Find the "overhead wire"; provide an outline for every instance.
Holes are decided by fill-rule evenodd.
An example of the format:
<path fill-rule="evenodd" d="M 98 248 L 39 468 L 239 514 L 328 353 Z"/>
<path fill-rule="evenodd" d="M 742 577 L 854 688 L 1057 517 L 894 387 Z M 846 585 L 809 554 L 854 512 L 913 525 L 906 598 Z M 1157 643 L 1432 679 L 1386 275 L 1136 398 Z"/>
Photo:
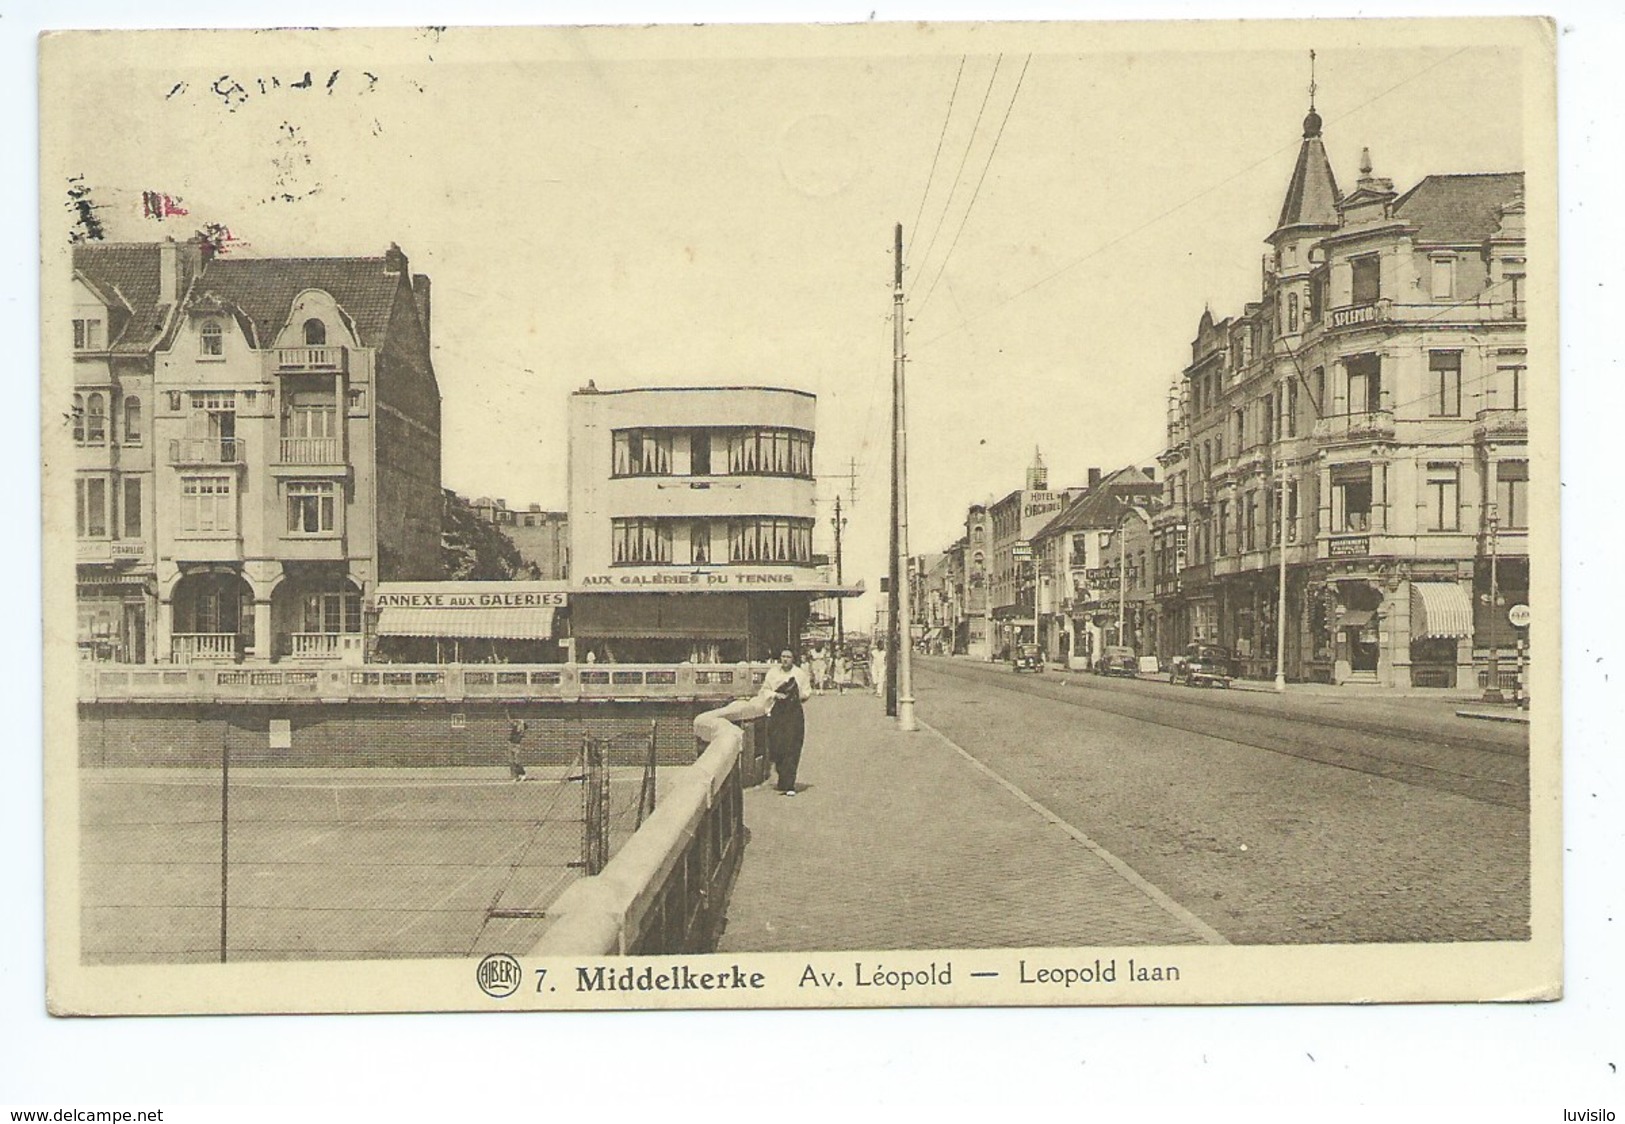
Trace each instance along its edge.
<path fill-rule="evenodd" d="M 923 272 L 952 205 L 953 200 L 963 176 L 963 172 L 976 138 L 980 123 L 992 92 L 1003 57 L 1002 53 L 996 57 L 994 67 L 979 107 L 946 200 L 924 252 L 918 260 L 919 269 Z"/>

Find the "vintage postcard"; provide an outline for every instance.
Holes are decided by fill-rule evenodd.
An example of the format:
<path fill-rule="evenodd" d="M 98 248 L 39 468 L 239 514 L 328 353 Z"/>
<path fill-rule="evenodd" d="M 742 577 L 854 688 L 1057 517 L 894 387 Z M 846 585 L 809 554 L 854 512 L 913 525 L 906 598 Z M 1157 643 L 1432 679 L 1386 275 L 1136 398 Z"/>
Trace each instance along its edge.
<path fill-rule="evenodd" d="M 40 40 L 49 1008 L 59 1014 L 753 1007 L 1098 1005 L 1557 999 L 1562 987 L 1554 25 L 1535 20 L 72 32 Z"/>

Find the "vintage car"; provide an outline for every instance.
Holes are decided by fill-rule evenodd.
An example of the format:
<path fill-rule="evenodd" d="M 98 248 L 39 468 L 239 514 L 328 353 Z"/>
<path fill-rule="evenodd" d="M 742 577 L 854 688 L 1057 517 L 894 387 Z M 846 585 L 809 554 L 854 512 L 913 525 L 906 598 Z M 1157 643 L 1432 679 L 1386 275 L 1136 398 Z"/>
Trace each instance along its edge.
<path fill-rule="evenodd" d="M 1233 677 L 1232 653 L 1226 648 L 1204 643 L 1192 643 L 1172 661 L 1169 680 L 1171 684 L 1185 683 L 1190 686 L 1205 686 L 1212 685 L 1228 687 Z"/>
<path fill-rule="evenodd" d="M 1134 650 L 1126 646 L 1106 646 L 1095 663 L 1095 672 L 1101 675 L 1123 675 L 1132 677 L 1138 675 L 1138 660 Z"/>
<path fill-rule="evenodd" d="M 1013 670 L 1019 673 L 1025 669 L 1041 673 L 1045 670 L 1045 662 L 1042 648 L 1036 644 L 1016 644 L 1010 650 L 1010 662 Z"/>

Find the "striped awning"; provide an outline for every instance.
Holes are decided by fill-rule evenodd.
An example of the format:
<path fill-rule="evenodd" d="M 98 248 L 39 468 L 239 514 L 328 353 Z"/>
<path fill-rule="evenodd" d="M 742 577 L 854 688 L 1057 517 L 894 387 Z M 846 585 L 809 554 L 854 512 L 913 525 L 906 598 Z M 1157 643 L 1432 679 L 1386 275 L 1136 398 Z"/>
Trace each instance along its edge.
<path fill-rule="evenodd" d="M 552 607 L 512 607 L 490 608 L 466 607 L 390 607 L 380 609 L 377 631 L 380 636 L 543 640 L 553 638 L 553 611 Z"/>
<path fill-rule="evenodd" d="M 1462 638 L 1471 636 L 1473 631 L 1473 608 L 1467 592 L 1458 584 L 1445 582 L 1422 582 L 1412 581 L 1411 586 L 1412 602 L 1411 633 L 1412 639 L 1440 638 Z"/>

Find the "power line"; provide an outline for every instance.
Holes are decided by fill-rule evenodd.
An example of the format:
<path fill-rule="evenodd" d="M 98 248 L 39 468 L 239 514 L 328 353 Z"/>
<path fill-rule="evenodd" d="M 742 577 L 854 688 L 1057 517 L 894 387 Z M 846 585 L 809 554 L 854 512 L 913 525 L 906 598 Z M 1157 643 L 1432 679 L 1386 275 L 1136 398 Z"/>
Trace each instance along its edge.
<path fill-rule="evenodd" d="M 914 223 L 912 230 L 917 231 L 934 177 L 935 172 L 942 149 L 967 57 L 962 55 L 952 90 L 939 139 Z"/>
<path fill-rule="evenodd" d="M 988 173 L 1017 98 L 1032 56 L 1029 53 L 1024 63 L 1006 110 L 975 189 L 951 244 L 924 299 L 916 316 L 923 315 L 924 310 L 942 277 L 968 221 Z"/>
<path fill-rule="evenodd" d="M 972 147 L 984 112 L 993 88 L 1003 55 L 996 56 L 994 67 L 974 122 L 946 201 L 926 248 L 919 261 L 922 272 L 948 214 Z"/>

